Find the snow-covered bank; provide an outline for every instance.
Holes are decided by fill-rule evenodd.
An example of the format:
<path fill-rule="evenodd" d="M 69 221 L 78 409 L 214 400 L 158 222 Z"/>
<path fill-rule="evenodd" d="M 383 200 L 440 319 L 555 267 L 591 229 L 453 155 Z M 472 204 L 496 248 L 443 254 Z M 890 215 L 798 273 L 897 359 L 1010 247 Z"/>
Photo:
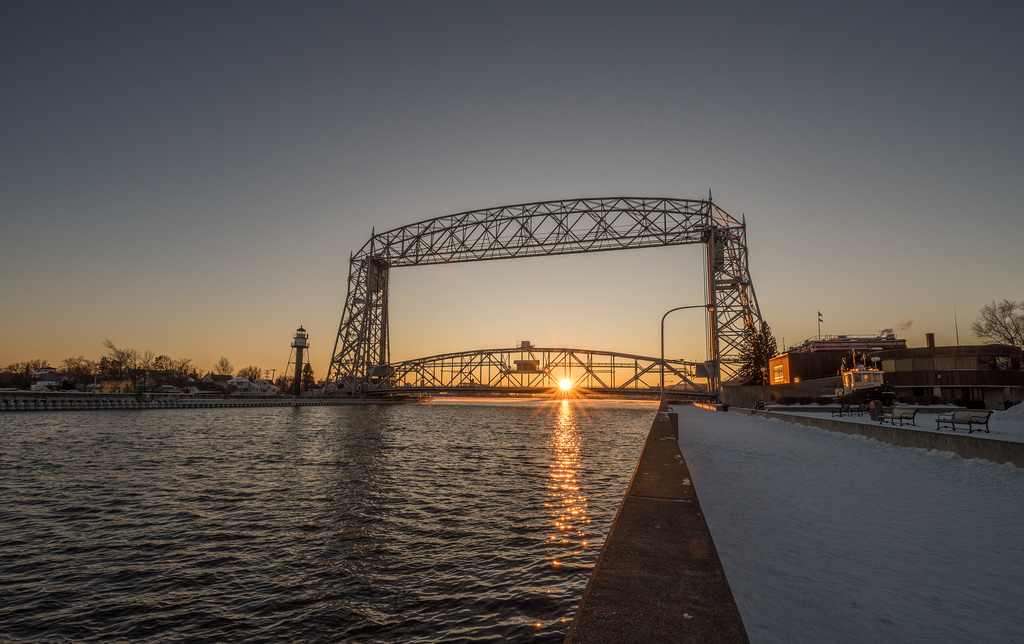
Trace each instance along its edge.
<path fill-rule="evenodd" d="M 1007 410 L 993 411 L 988 423 L 989 433 L 975 432 L 969 434 L 976 437 L 1024 443 L 1024 404 L 1019 404 Z M 869 414 L 835 417 L 829 410 L 808 406 L 808 409 L 790 409 L 784 412 L 805 416 L 829 418 L 857 423 L 879 425 L 879 421 L 871 421 Z M 935 432 L 938 413 L 926 407 L 920 407 L 915 420 L 916 425 L 905 424 L 900 427 L 909 430 Z M 961 427 L 956 433 L 967 435 L 968 431 Z M 943 431 L 947 433 L 952 432 L 947 426 Z"/>
<path fill-rule="evenodd" d="M 679 407 L 680 445 L 752 642 L 1001 642 L 1024 641 L 1024 619 L 1018 613 L 1024 564 L 1024 469 L 977 459 L 967 460 L 946 453 L 896 447 L 868 439 L 790 424 L 775 420 Z"/>

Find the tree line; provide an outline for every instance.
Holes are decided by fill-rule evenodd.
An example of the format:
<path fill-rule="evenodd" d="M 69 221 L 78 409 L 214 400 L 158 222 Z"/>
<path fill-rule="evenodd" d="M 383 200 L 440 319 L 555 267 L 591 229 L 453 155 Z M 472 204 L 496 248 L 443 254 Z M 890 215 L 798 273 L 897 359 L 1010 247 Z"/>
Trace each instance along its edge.
<path fill-rule="evenodd" d="M 173 358 L 165 354 L 157 354 L 149 350 L 140 351 L 134 348 L 117 345 L 107 338 L 103 343 L 106 354 L 95 360 L 80 356 L 66 358 L 55 367 L 46 360 L 36 359 L 8 364 L 0 372 L 0 388 L 28 389 L 35 379 L 32 374 L 47 371 L 53 374 L 46 379 L 58 381 L 62 389 L 75 390 L 110 381 L 128 382 L 134 387 L 140 381 L 158 386 L 188 387 L 193 385 L 203 390 L 202 378 L 208 373 L 251 380 L 269 378 L 272 372 L 250 364 L 236 371 L 227 357 L 221 357 L 210 370 L 203 373 L 190 358 Z M 316 385 L 313 370 L 307 362 L 302 372 L 303 388 L 307 390 Z M 281 391 L 286 391 L 292 382 L 287 374 L 283 374 L 274 381 Z M 220 383 L 215 389 L 224 389 Z"/>

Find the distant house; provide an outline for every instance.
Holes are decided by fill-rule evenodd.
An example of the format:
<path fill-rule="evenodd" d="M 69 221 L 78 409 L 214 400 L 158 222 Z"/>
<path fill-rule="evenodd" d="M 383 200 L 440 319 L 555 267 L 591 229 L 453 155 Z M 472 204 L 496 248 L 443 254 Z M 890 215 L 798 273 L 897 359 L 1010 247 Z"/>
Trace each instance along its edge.
<path fill-rule="evenodd" d="M 229 390 L 233 393 L 246 394 L 250 392 L 250 388 L 251 384 L 249 380 L 245 378 L 232 377 L 224 383 L 229 387 Z"/>
<path fill-rule="evenodd" d="M 133 390 L 133 385 L 130 381 L 124 380 L 104 380 L 99 383 L 99 391 L 103 393 L 124 393 Z"/>
<path fill-rule="evenodd" d="M 279 390 L 277 386 L 270 380 L 266 379 L 256 379 L 252 381 L 252 386 L 255 393 L 273 395 L 277 395 Z"/>
<path fill-rule="evenodd" d="M 46 367 L 38 371 L 32 372 L 29 375 L 31 380 L 30 391 L 53 391 L 60 390 L 62 385 L 62 379 L 56 369 Z"/>
<path fill-rule="evenodd" d="M 231 378 L 225 382 L 232 393 L 238 395 L 277 395 L 279 389 L 270 380 L 262 379 Z"/>
<path fill-rule="evenodd" d="M 232 380 L 232 376 L 218 374 L 208 373 L 195 385 L 200 389 L 206 391 L 216 391 L 225 394 L 228 390 L 228 381 Z"/>

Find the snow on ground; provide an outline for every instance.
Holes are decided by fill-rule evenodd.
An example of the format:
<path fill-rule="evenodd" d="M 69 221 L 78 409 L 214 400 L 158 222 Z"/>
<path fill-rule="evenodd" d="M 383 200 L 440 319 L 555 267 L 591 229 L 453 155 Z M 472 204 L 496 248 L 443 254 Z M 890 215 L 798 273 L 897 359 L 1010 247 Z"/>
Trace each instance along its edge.
<path fill-rule="evenodd" d="M 974 431 L 971 436 L 1015 442 L 1024 442 L 1024 404 L 1019 404 L 1007 410 L 993 411 L 988 423 L 989 433 Z M 815 406 L 808 406 L 804 409 L 790 407 L 778 413 L 793 413 L 799 415 L 832 418 L 849 422 L 878 425 L 879 421 L 871 421 L 869 414 L 837 417 L 833 416 L 828 408 L 822 408 Z M 915 418 L 916 425 L 903 425 L 903 429 L 936 432 L 936 418 L 939 413 L 949 414 L 952 409 L 945 407 L 930 408 L 918 406 L 918 412 Z M 956 430 L 957 434 L 967 435 L 968 431 L 961 427 Z M 951 433 L 947 425 L 941 432 Z"/>
<path fill-rule="evenodd" d="M 757 417 L 679 407 L 680 445 L 752 643 L 774 642 L 1024 642 L 1024 612 L 1019 610 L 1024 594 L 1024 469 L 935 451 L 898 447 L 869 439 Z"/>

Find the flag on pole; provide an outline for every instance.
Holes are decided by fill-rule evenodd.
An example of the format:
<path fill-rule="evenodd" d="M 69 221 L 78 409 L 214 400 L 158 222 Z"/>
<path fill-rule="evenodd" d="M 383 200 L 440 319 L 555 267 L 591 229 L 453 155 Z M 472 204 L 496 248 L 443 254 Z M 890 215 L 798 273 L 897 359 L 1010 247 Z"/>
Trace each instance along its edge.
<path fill-rule="evenodd" d="M 818 311 L 818 322 L 822 322 L 823 320 L 822 315 L 820 311 Z"/>

